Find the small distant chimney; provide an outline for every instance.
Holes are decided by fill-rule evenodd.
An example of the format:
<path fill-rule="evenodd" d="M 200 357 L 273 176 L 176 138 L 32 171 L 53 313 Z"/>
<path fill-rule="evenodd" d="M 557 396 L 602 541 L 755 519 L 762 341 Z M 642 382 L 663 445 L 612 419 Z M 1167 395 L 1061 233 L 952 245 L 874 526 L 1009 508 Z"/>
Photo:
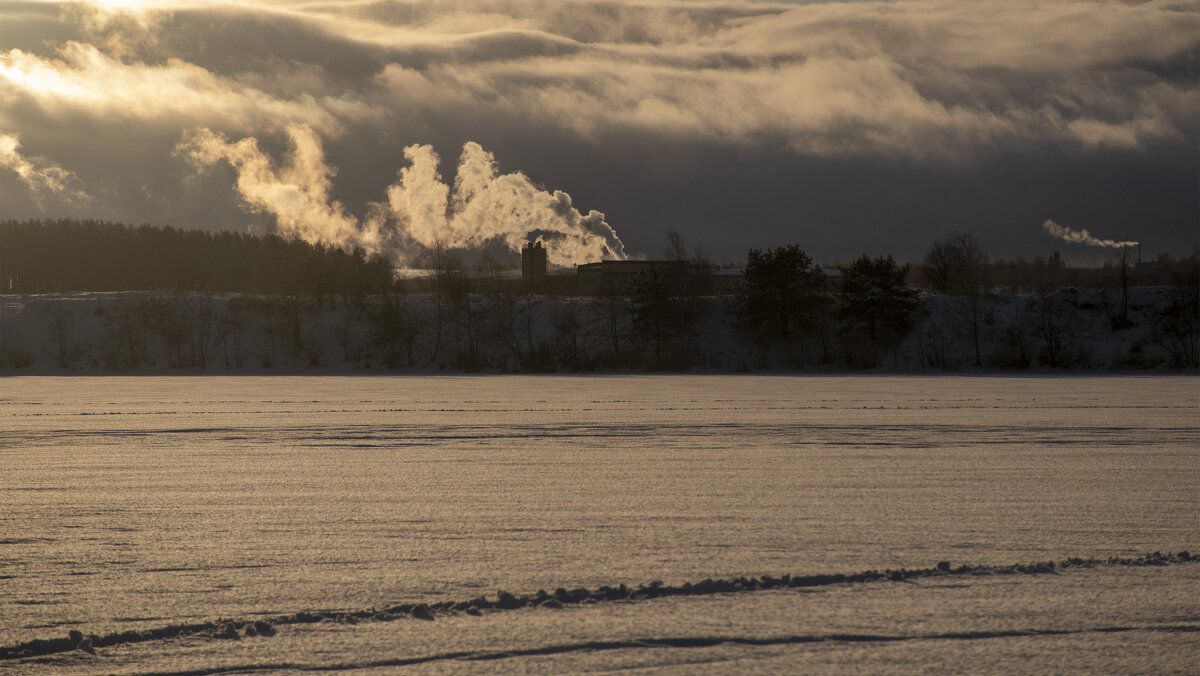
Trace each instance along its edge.
<path fill-rule="evenodd" d="M 547 276 L 547 252 L 541 241 L 525 244 L 521 251 L 522 263 L 522 279 L 526 286 L 532 288 L 543 284 Z"/>

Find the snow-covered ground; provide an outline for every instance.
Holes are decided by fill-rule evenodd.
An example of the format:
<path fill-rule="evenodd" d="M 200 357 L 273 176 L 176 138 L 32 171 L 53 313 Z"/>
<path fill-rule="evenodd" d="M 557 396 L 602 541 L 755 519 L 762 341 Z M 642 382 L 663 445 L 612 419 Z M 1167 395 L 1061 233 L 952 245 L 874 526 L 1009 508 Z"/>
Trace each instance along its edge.
<path fill-rule="evenodd" d="M 632 303 L 625 299 L 474 295 L 467 308 L 451 306 L 430 293 L 394 297 L 391 306 L 370 298 L 358 301 L 170 292 L 74 293 L 0 297 L 0 370 L 9 373 L 250 373 L 486 371 L 490 372 L 684 369 L 696 371 L 843 370 L 929 371 L 1048 370 L 1196 370 L 1200 326 L 1186 318 L 1179 289 L 1168 287 L 1131 287 L 1126 304 L 1119 290 L 1063 289 L 1051 295 L 997 295 L 979 299 L 926 295 L 912 318 L 912 329 L 899 341 L 872 343 L 842 335 L 833 316 L 789 341 L 759 341 L 738 329 L 733 297 L 702 299 L 686 340 L 670 336 L 656 351 L 652 337 L 634 330 Z"/>
<path fill-rule="evenodd" d="M 986 674 L 1043 673 L 1066 674 L 1193 674 L 1200 641 L 1193 597 L 1200 580 L 1200 563 L 1159 567 L 1083 569 L 1041 576 L 948 578 L 917 583 L 848 584 L 817 589 L 769 591 L 568 606 L 561 609 L 539 607 L 475 616 L 459 613 L 429 621 L 409 618 L 392 621 L 349 623 L 327 621 L 278 627 L 276 635 L 225 639 L 198 636 L 115 645 L 89 653 L 78 650 L 9 662 L 14 669 L 69 674 L 345 672 L 423 674 L 561 674 L 617 671 L 635 674 Z"/>
<path fill-rule="evenodd" d="M 381 377 L 6 377 L 0 383 L 4 427 L 0 478 L 0 671 L 103 673 L 375 669 L 424 673 L 565 673 L 616 668 L 671 673 L 1015 673 L 1184 673 L 1193 668 L 1200 630 L 1194 599 L 1200 564 L 1178 555 L 1155 565 L 1104 564 L 1109 558 L 1200 549 L 1197 536 L 1200 379 L 1175 376 L 655 376 L 457 375 Z M 944 560 L 954 575 L 892 576 L 694 595 L 528 606 L 513 610 L 438 610 L 427 620 L 394 607 L 547 592 L 686 585 L 718 580 L 931 569 Z M 22 658 L 19 646 L 34 640 L 64 641 L 71 630 L 101 636 L 132 631 L 131 640 Z M 997 574 L 997 565 L 1096 558 L 1101 565 L 1036 568 L 1024 574 Z M 139 634 L 201 624 L 198 631 L 145 641 Z M 274 636 L 244 634 L 255 619 L 274 622 Z"/>

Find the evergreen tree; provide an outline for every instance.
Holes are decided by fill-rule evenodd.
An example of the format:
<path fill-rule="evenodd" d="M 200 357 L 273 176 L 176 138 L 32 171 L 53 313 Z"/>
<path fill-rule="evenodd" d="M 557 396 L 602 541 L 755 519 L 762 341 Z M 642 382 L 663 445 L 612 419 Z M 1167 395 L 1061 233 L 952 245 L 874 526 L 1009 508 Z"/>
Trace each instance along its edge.
<path fill-rule="evenodd" d="M 824 294 L 825 280 L 824 274 L 797 244 L 763 251 L 755 249 L 748 252 L 743 285 L 740 295 L 740 313 L 743 324 L 761 335 L 775 336 L 787 340 L 795 336 L 796 331 L 811 327 L 827 299 Z"/>
<path fill-rule="evenodd" d="M 378 255 L 369 257 L 361 250 L 348 252 L 338 248 L 270 235 L 262 237 L 230 232 L 209 232 L 143 225 L 135 227 L 100 220 L 0 221 L 0 293 L 46 293 L 71 290 L 94 291 L 158 290 L 209 291 L 303 295 L 353 295 L 376 291 L 377 280 L 393 276 L 390 263 Z"/>
<path fill-rule="evenodd" d="M 836 315 L 842 324 L 839 334 L 864 334 L 873 345 L 887 344 L 902 337 L 908 331 L 911 314 L 918 304 L 916 291 L 905 285 L 910 266 L 897 264 L 891 256 L 872 259 L 864 254 L 848 266 L 840 267 L 841 277 L 838 296 L 839 304 Z"/>

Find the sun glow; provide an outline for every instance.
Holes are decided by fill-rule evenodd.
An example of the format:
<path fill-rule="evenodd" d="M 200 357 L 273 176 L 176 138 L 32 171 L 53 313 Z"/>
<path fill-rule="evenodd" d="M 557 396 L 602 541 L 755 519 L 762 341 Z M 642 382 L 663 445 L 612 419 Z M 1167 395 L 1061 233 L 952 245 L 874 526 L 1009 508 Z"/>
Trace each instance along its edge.
<path fill-rule="evenodd" d="M 152 9 L 157 5 L 161 5 L 166 4 L 152 0 L 88 0 L 85 4 L 91 5 L 101 9 L 113 11 L 124 11 L 142 9 Z"/>

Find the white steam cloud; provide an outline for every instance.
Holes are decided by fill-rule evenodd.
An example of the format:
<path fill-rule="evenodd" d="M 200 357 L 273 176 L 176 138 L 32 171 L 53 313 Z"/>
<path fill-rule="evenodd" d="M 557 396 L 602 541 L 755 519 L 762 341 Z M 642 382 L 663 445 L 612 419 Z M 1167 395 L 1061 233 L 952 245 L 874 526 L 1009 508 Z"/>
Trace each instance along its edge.
<path fill-rule="evenodd" d="M 77 180 L 73 173 L 48 160 L 40 158 L 26 158 L 20 152 L 20 141 L 18 135 L 0 132 L 0 167 L 14 172 L 20 180 L 30 188 L 38 208 L 42 208 L 40 195 L 48 192 L 53 193 L 59 198 L 74 202 L 86 202 L 91 199 L 88 195 L 72 186 Z"/>
<path fill-rule="evenodd" d="M 566 192 L 542 190 L 521 172 L 500 174 L 493 156 L 475 142 L 464 143 L 458 165 L 452 195 L 437 171 L 439 158 L 430 145 L 416 145 L 405 148 L 405 156 L 412 166 L 399 171 L 399 181 L 388 188 L 388 209 L 400 228 L 419 244 L 430 246 L 439 241 L 453 247 L 472 248 L 500 241 L 511 251 L 519 251 L 525 242 L 540 239 L 547 242 L 549 261 L 557 265 L 570 265 L 606 259 L 625 259 L 624 246 L 614 230 L 607 224 L 603 213 L 591 211 L 585 216 L 573 207 L 571 198 Z"/>
<path fill-rule="evenodd" d="M 1119 248 L 1138 245 L 1138 241 L 1120 241 L 1096 238 L 1087 229 L 1075 230 L 1059 224 L 1052 220 L 1048 219 L 1041 225 L 1050 235 L 1068 242 L 1110 248 Z"/>
<path fill-rule="evenodd" d="M 377 228 L 363 227 L 355 217 L 348 213 L 341 202 L 330 200 L 331 177 L 336 172 L 326 165 L 320 137 L 308 126 L 296 125 L 286 129 L 293 147 L 282 166 L 277 166 L 252 137 L 231 143 L 222 135 L 203 128 L 189 133 L 174 150 L 198 168 L 206 168 L 224 159 L 238 171 L 236 188 L 245 208 L 250 212 L 272 214 L 283 234 L 298 236 L 305 241 L 349 248 L 359 246 L 372 253 L 380 252 Z"/>
<path fill-rule="evenodd" d="M 398 172 L 398 181 L 387 188 L 387 203 L 374 204 L 370 214 L 361 220 L 349 213 L 341 202 L 330 199 L 331 177 L 337 172 L 325 163 L 320 137 L 307 125 L 291 125 L 287 130 L 293 148 L 282 163 L 275 163 L 252 136 L 235 142 L 202 127 L 187 134 L 174 151 L 200 170 L 225 160 L 238 171 L 236 188 L 246 210 L 273 215 L 281 232 L 307 241 L 386 254 L 398 262 L 416 254 L 411 245 L 423 247 L 476 248 L 499 243 L 516 253 L 527 241 L 546 241 L 550 263 L 563 266 L 626 257 L 622 242 L 600 212 L 591 211 L 585 216 L 574 208 L 568 193 L 542 190 L 521 172 L 500 173 L 493 155 L 472 141 L 463 145 L 452 192 L 438 171 L 439 158 L 430 145 L 412 145 L 403 150 L 409 165 Z"/>

